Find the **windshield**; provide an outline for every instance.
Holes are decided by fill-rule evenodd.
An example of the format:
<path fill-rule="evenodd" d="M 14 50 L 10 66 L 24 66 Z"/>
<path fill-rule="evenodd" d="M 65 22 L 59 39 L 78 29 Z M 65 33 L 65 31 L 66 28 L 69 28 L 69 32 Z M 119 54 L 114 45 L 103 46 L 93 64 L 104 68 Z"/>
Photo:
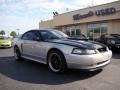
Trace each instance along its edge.
<path fill-rule="evenodd" d="M 44 30 L 46 31 L 40 31 L 41 37 L 42 35 L 43 40 L 54 39 L 56 39 L 67 38 L 68 36 L 62 32 L 57 30 L 52 30 L 48 31 Z"/>
<path fill-rule="evenodd" d="M 111 34 L 111 36 L 118 38 L 120 38 L 120 35 L 118 34 Z"/>
<path fill-rule="evenodd" d="M 50 31 L 53 35 L 59 38 L 67 38 L 68 36 L 64 33 L 60 31 L 56 30 L 52 31 Z"/>
<path fill-rule="evenodd" d="M 0 40 L 4 40 L 8 38 L 6 37 L 0 37 Z"/>

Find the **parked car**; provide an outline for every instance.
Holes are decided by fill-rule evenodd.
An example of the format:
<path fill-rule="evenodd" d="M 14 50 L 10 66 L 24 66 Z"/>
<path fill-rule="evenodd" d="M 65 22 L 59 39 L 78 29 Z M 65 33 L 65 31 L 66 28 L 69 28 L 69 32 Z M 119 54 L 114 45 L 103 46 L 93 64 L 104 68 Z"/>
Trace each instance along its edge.
<path fill-rule="evenodd" d="M 109 50 L 107 46 L 104 45 L 97 42 L 90 41 L 76 40 L 71 40 L 67 35 L 60 31 L 56 30 L 30 30 L 22 35 L 18 40 L 15 40 L 14 45 L 14 55 L 17 61 L 18 60 L 24 60 L 20 58 L 24 58 L 39 62 L 45 64 L 47 64 L 52 71 L 56 73 L 60 73 L 65 71 L 69 68 L 71 68 L 82 69 L 91 71 L 101 69 L 110 63 L 110 58 L 112 57 L 112 53 L 111 50 Z"/>
<path fill-rule="evenodd" d="M 0 48 L 10 48 L 12 45 L 11 39 L 6 37 L 1 36 L 0 39 Z"/>
<path fill-rule="evenodd" d="M 116 49 L 120 48 L 120 34 L 105 34 L 107 35 L 102 35 L 99 40 L 99 42 L 100 42 L 107 45 L 109 48 L 115 49 L 118 48 Z"/>

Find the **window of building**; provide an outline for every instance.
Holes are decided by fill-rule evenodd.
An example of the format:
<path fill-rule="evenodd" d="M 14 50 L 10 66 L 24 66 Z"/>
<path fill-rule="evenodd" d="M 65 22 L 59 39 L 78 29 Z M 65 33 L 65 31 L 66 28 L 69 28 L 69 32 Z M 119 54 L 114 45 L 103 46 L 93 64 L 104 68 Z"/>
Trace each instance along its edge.
<path fill-rule="evenodd" d="M 106 34 L 107 34 L 107 23 L 99 23 L 95 24 L 88 24 L 88 28 L 87 35 L 89 38 L 90 39 L 94 40 L 99 38 L 101 35 Z"/>
<path fill-rule="evenodd" d="M 77 25 L 75 26 L 70 26 L 66 27 L 66 34 L 71 37 L 79 36 L 81 34 L 80 27 L 81 26 Z"/>

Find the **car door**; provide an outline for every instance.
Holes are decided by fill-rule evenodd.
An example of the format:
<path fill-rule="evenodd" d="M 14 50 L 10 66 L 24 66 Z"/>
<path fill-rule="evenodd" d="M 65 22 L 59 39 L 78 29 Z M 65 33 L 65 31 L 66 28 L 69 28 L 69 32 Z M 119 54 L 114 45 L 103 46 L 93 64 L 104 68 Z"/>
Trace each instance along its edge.
<path fill-rule="evenodd" d="M 21 47 L 23 56 L 28 56 L 29 58 L 30 54 L 30 51 L 32 47 L 31 48 L 30 42 L 31 44 L 31 38 L 32 40 L 31 36 L 32 34 L 30 30 L 29 32 L 27 32 L 24 34 L 23 35 L 21 39 L 22 39 Z"/>
<path fill-rule="evenodd" d="M 25 56 L 35 58 L 36 53 L 35 55 L 35 53 L 36 51 L 34 50 L 39 50 L 40 52 L 40 48 L 35 47 L 38 46 L 39 42 L 35 39 L 38 39 L 36 38 L 37 36 L 35 32 L 36 31 L 30 31 L 26 33 L 25 33 L 22 38 L 23 42 L 21 46 L 22 46 L 22 50 L 23 56 Z M 38 38 L 39 38 L 39 37 L 38 36 Z M 36 49 L 36 48 L 37 48 L 38 49 Z"/>
<path fill-rule="evenodd" d="M 45 63 L 45 57 L 42 56 L 43 51 L 44 52 L 42 48 L 43 48 L 42 40 L 40 35 L 39 31 L 35 30 L 37 31 L 33 30 L 35 31 L 32 31 L 33 37 L 32 35 L 32 39 L 30 43 L 31 47 L 30 53 L 33 55 L 31 55 L 33 59 L 34 57 L 35 59 L 41 61 L 39 62 Z"/>
<path fill-rule="evenodd" d="M 24 40 L 22 47 L 23 48 L 23 52 L 24 56 L 30 57 L 31 58 L 40 62 L 45 63 L 45 57 L 42 56 L 43 50 L 42 52 L 43 48 L 42 50 L 43 46 L 43 43 L 42 45 L 41 38 L 39 32 L 40 31 L 34 30 L 27 33 L 27 40 Z"/>

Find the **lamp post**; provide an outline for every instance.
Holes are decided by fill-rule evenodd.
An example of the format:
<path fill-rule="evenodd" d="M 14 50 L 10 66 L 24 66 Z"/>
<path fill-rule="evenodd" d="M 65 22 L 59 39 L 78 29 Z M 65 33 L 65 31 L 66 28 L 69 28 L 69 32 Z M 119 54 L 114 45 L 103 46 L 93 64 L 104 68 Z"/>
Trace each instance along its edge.
<path fill-rule="evenodd" d="M 18 34 L 19 36 L 19 30 L 21 29 L 17 29 Z"/>
<path fill-rule="evenodd" d="M 9 31 L 7 31 L 8 35 L 9 38 Z"/>

